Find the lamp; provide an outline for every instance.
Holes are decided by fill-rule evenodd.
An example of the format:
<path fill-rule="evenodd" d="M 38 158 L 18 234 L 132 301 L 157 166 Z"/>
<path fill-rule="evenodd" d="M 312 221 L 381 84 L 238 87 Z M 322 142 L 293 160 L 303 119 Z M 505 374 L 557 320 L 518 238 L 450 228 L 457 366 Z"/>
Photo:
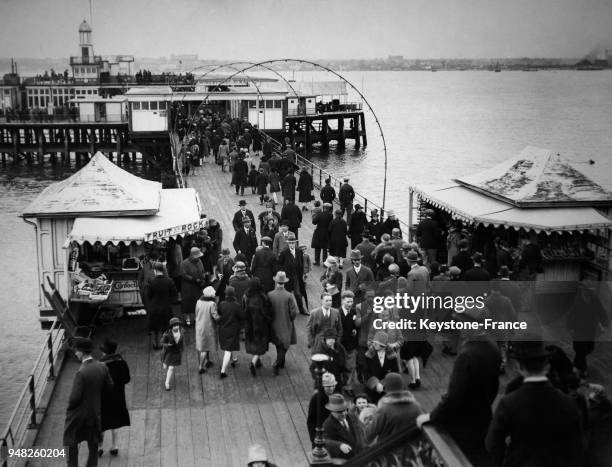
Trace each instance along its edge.
<path fill-rule="evenodd" d="M 317 390 L 317 408 L 314 446 L 312 450 L 310 466 L 332 466 L 331 458 L 327 450 L 324 445 L 323 438 L 323 432 L 321 416 L 321 400 L 323 392 L 322 380 L 322 376 L 325 371 L 324 365 L 329 359 L 328 355 L 320 353 L 317 353 L 312 355 L 311 359 L 313 363 Z"/>

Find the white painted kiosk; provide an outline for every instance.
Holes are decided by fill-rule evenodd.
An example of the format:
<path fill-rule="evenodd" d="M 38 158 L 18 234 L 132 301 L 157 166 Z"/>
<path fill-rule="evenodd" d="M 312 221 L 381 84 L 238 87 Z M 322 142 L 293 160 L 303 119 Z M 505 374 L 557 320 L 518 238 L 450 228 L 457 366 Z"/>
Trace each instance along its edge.
<path fill-rule="evenodd" d="M 47 277 L 53 281 L 62 295 L 76 301 L 85 301 L 73 295 L 76 275 L 82 276 L 84 271 L 94 275 L 103 274 L 112 284 L 112 291 L 104 303 L 133 307 L 141 305 L 137 281 L 139 272 L 138 265 L 125 266 L 127 258 L 137 258 L 145 253 L 147 245 L 196 232 L 206 222 L 200 219 L 201 206 L 197 192 L 193 189 L 162 189 L 161 183 L 146 180 L 129 173 L 109 161 L 102 153 L 98 152 L 83 169 L 64 180 L 47 187 L 28 207 L 22 215 L 25 221 L 33 225 L 36 231 L 37 267 L 37 280 L 39 284 L 46 283 Z M 53 310 L 39 290 L 39 307 L 42 321 L 53 320 Z"/>

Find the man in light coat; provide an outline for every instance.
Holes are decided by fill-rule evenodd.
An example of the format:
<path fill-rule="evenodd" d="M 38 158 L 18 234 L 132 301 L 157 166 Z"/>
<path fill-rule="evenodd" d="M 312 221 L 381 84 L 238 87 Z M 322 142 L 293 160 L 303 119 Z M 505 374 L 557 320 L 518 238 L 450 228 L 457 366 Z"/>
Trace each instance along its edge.
<path fill-rule="evenodd" d="M 279 373 L 279 369 L 284 368 L 285 364 L 285 355 L 290 346 L 297 343 L 294 321 L 298 313 L 298 307 L 294 295 L 285 289 L 285 285 L 289 280 L 284 271 L 278 271 L 274 277 L 275 289 L 267 293 L 272 310 L 273 318 L 272 322 L 273 336 L 272 342 L 276 345 L 277 355 L 276 361 L 273 366 L 273 372 L 276 377 Z"/>

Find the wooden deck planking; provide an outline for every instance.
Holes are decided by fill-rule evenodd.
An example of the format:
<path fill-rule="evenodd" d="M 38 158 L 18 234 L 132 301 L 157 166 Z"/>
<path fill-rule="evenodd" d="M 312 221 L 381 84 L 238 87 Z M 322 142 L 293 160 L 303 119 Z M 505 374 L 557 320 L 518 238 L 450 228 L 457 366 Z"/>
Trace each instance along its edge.
<path fill-rule="evenodd" d="M 228 378 L 219 380 L 222 351 L 210 353 L 214 365 L 203 375 L 198 374 L 198 355 L 194 347 L 193 330 L 188 328 L 182 366 L 177 368 L 173 391 L 163 391 L 165 372 L 162 368 L 160 352 L 151 350 L 152 339 L 148 337 L 146 319 L 131 318 L 100 327 L 95 337 L 95 349 L 109 335 L 116 338 L 132 373 L 132 382 L 125 389 L 133 425 L 119 431 L 119 457 L 108 457 L 109 438 L 100 465 L 121 466 L 209 465 L 220 466 L 244 466 L 249 445 L 256 442 L 265 446 L 271 460 L 280 466 L 307 465 L 310 443 L 306 427 L 307 407 L 314 388 L 309 369 L 311 351 L 307 348 L 305 331 L 306 317 L 299 315 L 296 321 L 297 343 L 287 354 L 287 365 L 277 378 L 272 375 L 272 367 L 276 354 L 273 344 L 262 358 L 263 366 L 255 379 L 249 373 L 250 358 L 243 350 L 237 354 L 240 361 L 235 368 L 228 368 Z M 231 223 L 239 199 L 246 198 L 256 217 L 263 210 L 256 195 L 237 196 L 229 185 L 230 175 L 221 173 L 216 166 L 208 165 L 199 169 L 199 177 L 189 177 L 189 185 L 198 190 L 206 213 L 220 222 L 224 231 L 223 246 L 232 250 L 233 230 Z M 61 447 L 65 412 L 73 378 L 79 364 L 74 358 L 68 358 L 59 377 L 56 390 L 37 438 L 36 447 Z M 435 350 L 426 368 L 421 368 L 422 388 L 413 393 L 425 411 L 431 411 L 445 391 L 454 360 L 440 352 L 440 336 L 434 342 Z M 593 380 L 609 384 L 612 373 L 612 344 L 599 343 L 590 358 Z M 307 282 L 307 291 L 311 310 L 319 303 L 321 267 L 313 267 Z M 309 212 L 305 214 L 299 237 L 309 246 L 313 230 Z M 500 378 L 500 393 L 511 377 Z M 80 457 L 83 464 L 87 451 L 84 444 Z M 571 356 L 571 344 L 564 346 Z"/>

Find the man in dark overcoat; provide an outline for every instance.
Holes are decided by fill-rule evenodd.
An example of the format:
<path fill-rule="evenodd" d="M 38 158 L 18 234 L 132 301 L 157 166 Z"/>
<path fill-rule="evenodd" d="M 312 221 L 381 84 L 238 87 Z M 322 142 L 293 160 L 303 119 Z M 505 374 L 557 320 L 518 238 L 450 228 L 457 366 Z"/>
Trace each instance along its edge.
<path fill-rule="evenodd" d="M 548 354 L 540 338 L 535 336 L 532 340 L 514 343 L 514 357 L 519 361 L 520 371 L 524 377 L 522 385 L 502 398 L 499 403 L 486 436 L 486 446 L 493 458 L 493 467 L 551 466 L 558 467 L 571 467 L 583 465 L 583 438 L 581 418 L 576 402 L 553 386 L 546 376 L 549 366 Z"/>
<path fill-rule="evenodd" d="M 284 177 L 281 181 L 281 188 L 283 197 L 285 201 L 287 200 L 295 201 L 295 194 L 297 182 L 296 178 L 292 171 L 289 171 Z"/>
<path fill-rule="evenodd" d="M 303 291 L 305 291 L 304 274 L 304 264 L 303 253 L 297 246 L 297 240 L 293 232 L 289 232 L 287 238 L 288 248 L 282 251 L 279 256 L 278 265 L 278 269 L 286 273 L 288 280 L 286 285 L 286 289 L 294 294 L 300 314 L 309 314 L 304 307 L 303 298 Z"/>
<path fill-rule="evenodd" d="M 244 158 L 244 156 L 240 156 L 234 164 L 233 173 L 233 180 L 235 187 L 236 194 L 244 195 L 244 189 L 247 185 L 249 168 L 247 163 Z"/>
<path fill-rule="evenodd" d="M 277 265 L 276 257 L 271 248 L 273 240 L 268 237 L 262 237 L 261 242 L 261 247 L 256 250 L 251 265 L 252 276 L 259 278 L 261 287 L 265 293 L 270 292 L 274 287 L 273 275 L 276 273 Z"/>
<path fill-rule="evenodd" d="M 248 266 L 250 264 L 258 244 L 256 232 L 251 226 L 251 220 L 248 218 L 244 218 L 242 222 L 243 224 L 243 228 L 236 232 L 233 243 L 233 245 L 237 254 L 244 254 Z"/>
<path fill-rule="evenodd" d="M 351 248 L 355 249 L 358 244 L 362 241 L 362 235 L 364 231 L 367 224 L 367 218 L 365 212 L 360 204 L 356 204 L 354 207 L 355 211 L 351 216 L 349 224 L 349 235 L 351 239 Z"/>
<path fill-rule="evenodd" d="M 281 212 L 281 218 L 287 221 L 288 225 L 290 231 L 294 233 L 296 238 L 299 238 L 298 232 L 301 225 L 302 219 L 302 212 L 297 205 L 295 205 L 292 199 L 286 198 L 286 203 Z"/>
<path fill-rule="evenodd" d="M 93 344 L 90 339 L 77 337 L 74 341 L 74 351 L 81 364 L 75 376 L 67 407 L 63 440 L 63 445 L 68 448 L 68 467 L 78 467 L 78 446 L 80 442 L 86 441 L 88 445 L 88 457 L 87 466 L 94 467 L 98 465 L 98 445 L 102 438 L 101 413 L 101 396 L 103 391 L 109 391 L 114 386 L 106 365 L 93 359 L 91 355 Z"/>
<path fill-rule="evenodd" d="M 240 200 L 239 205 L 240 209 L 235 213 L 232 222 L 235 232 L 243 228 L 243 222 L 242 222 L 244 218 L 249 218 L 251 221 L 252 228 L 256 231 L 255 223 L 255 219 L 254 215 L 252 211 L 246 208 L 247 204 L 246 200 Z"/>
<path fill-rule="evenodd" d="M 452 437 L 471 462 L 475 465 L 482 465 L 486 460 L 484 441 L 492 416 L 491 406 L 497 395 L 499 384 L 499 371 L 501 363 L 501 354 L 496 344 L 488 339 L 483 331 L 480 335 L 471 335 L 456 360 L 450 378 L 447 392 L 437 406 L 431 413 L 420 416 L 417 422 L 419 426 L 429 421 L 444 428 Z M 475 321 L 482 322 L 482 317 L 478 316 Z"/>
<path fill-rule="evenodd" d="M 312 177 L 305 167 L 304 167 L 300 173 L 299 182 L 298 180 L 297 189 L 299 192 L 298 202 L 302 204 L 302 211 L 306 211 L 312 199 L 313 181 Z"/>

